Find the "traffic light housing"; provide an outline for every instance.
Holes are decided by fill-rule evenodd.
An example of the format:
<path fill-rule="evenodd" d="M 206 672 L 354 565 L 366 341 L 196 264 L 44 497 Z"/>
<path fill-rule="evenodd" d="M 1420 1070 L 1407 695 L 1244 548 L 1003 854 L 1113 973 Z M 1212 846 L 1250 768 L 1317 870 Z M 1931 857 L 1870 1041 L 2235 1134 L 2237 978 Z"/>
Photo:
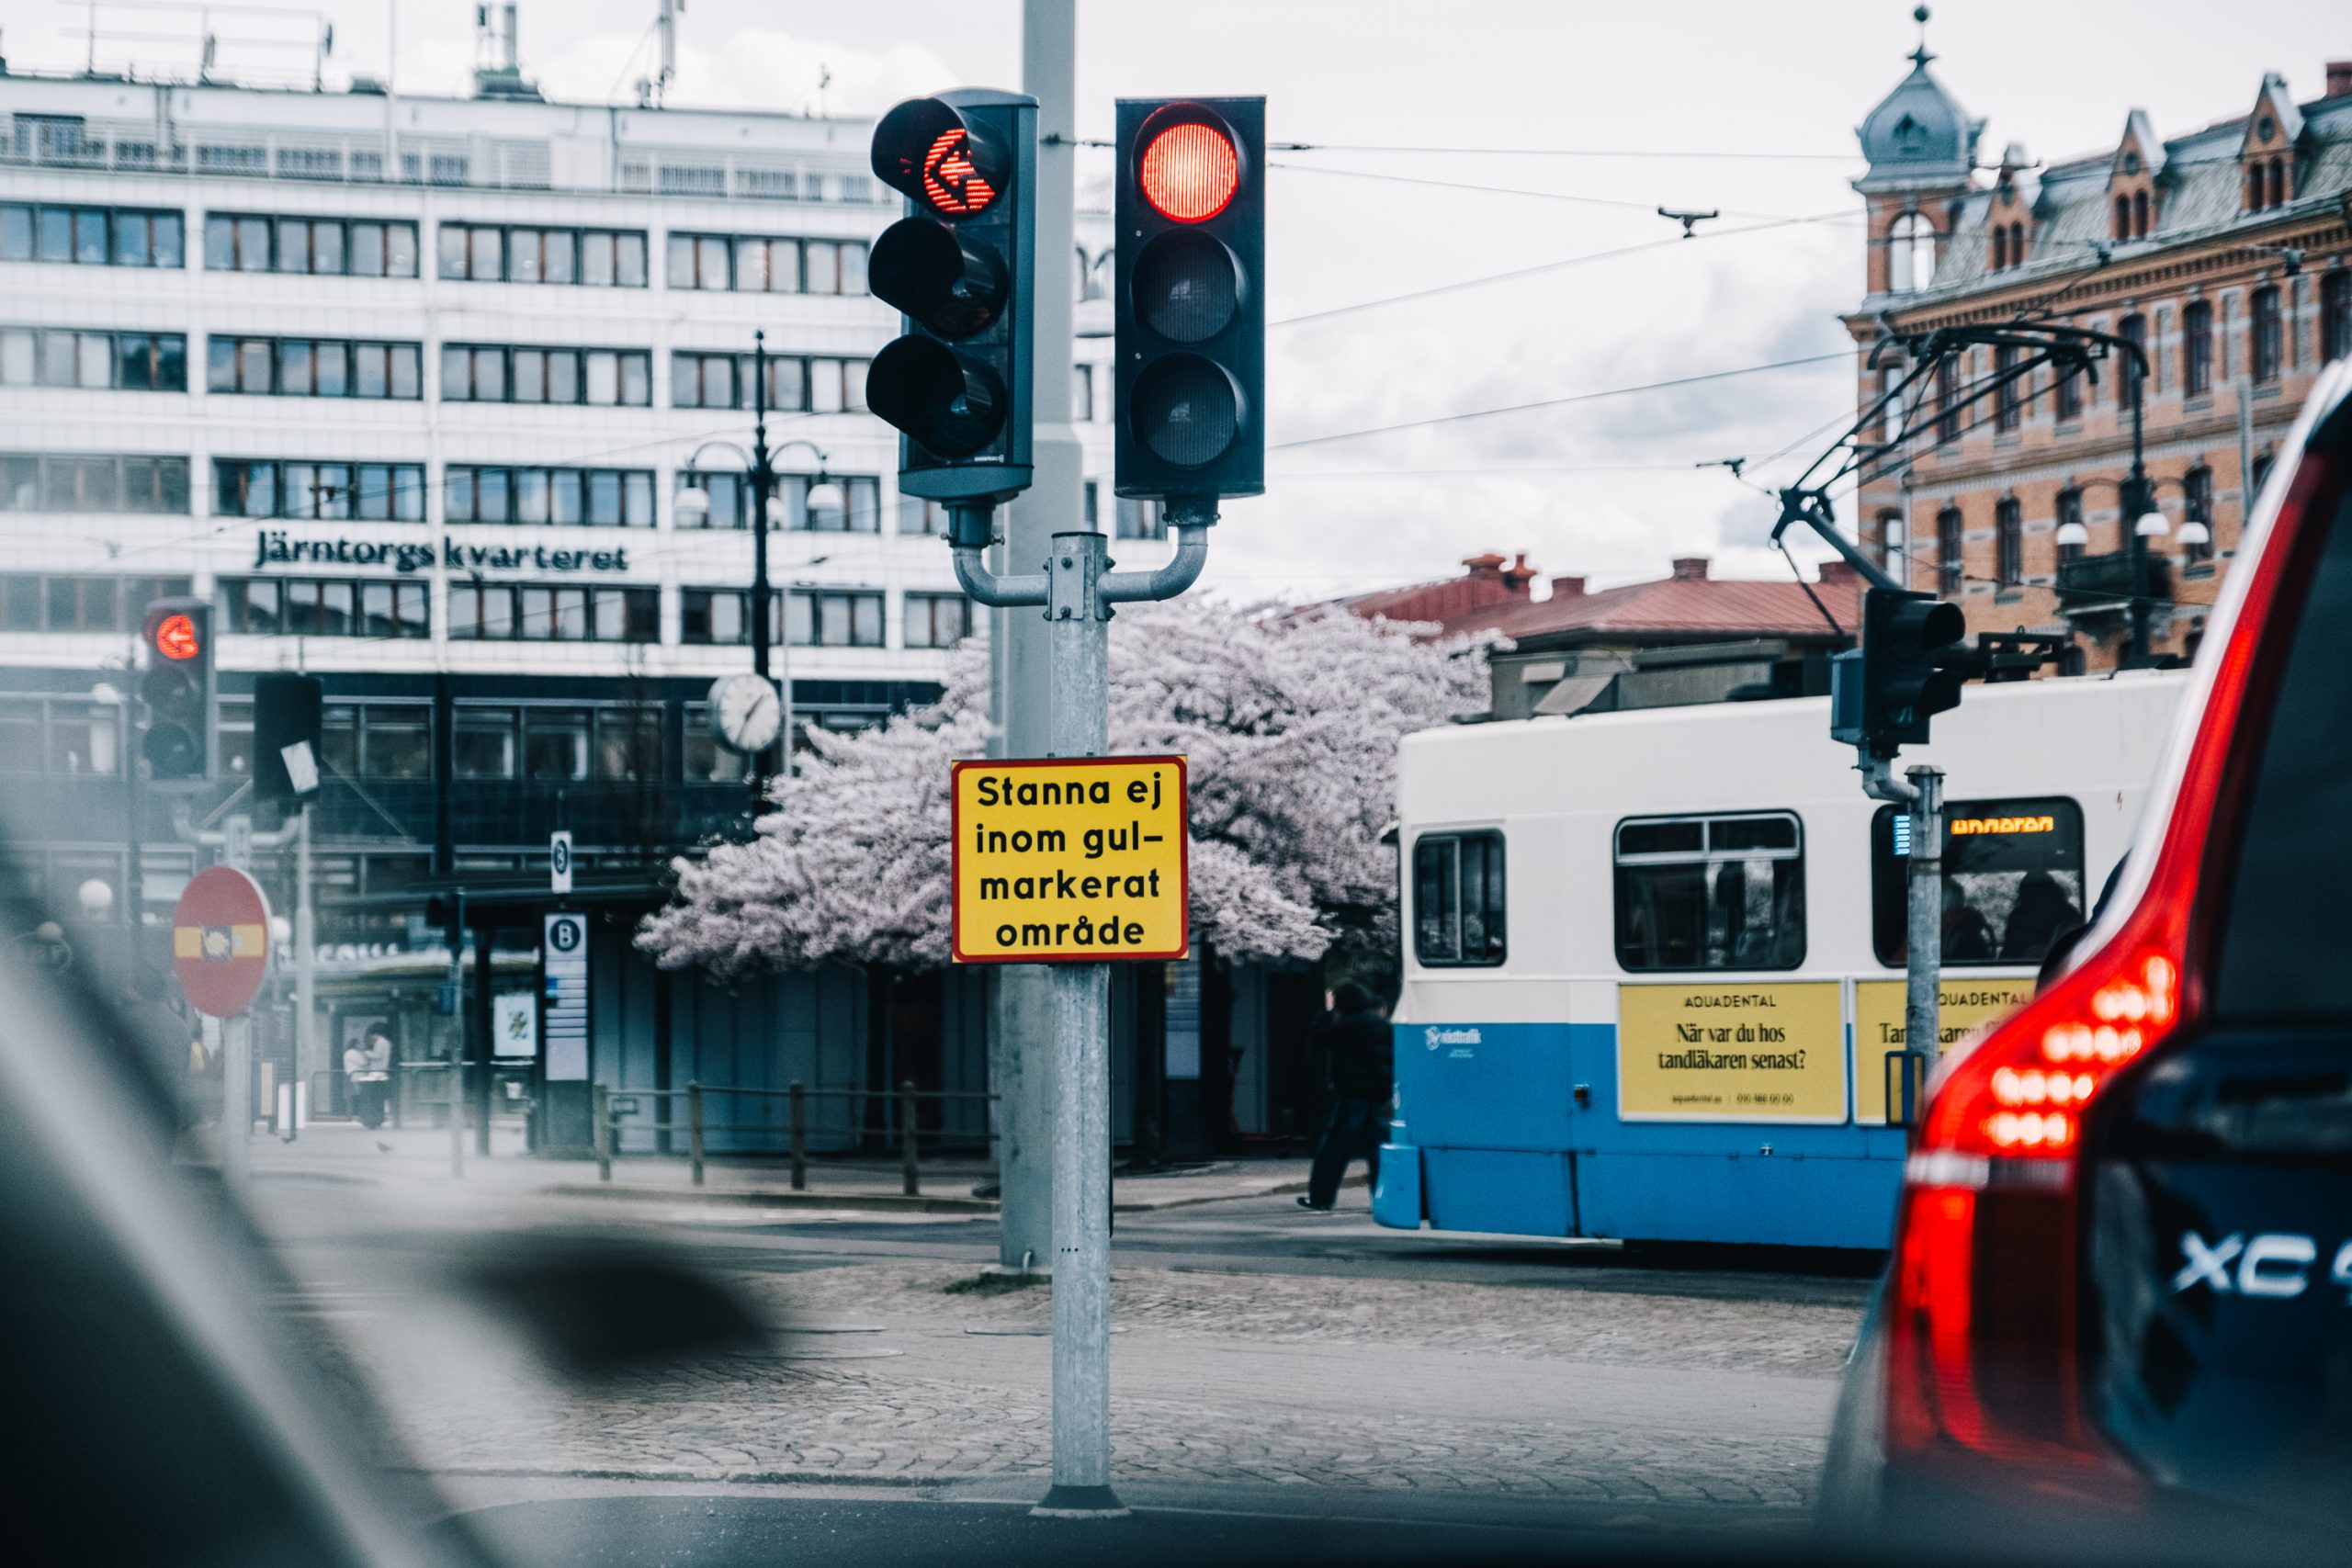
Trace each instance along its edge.
<path fill-rule="evenodd" d="M 1115 491 L 1120 497 L 1175 500 L 1262 494 L 1264 487 L 1264 98 L 1119 99 L 1115 140 Z"/>
<path fill-rule="evenodd" d="M 1928 743 L 1932 716 L 1957 706 L 1961 699 L 1966 659 L 1959 646 L 1965 634 L 1965 619 L 1959 606 L 1925 592 L 1872 587 L 1864 598 L 1860 649 L 1860 744 L 1874 755 L 1891 759 L 1901 745 Z M 1833 716 L 1840 705 L 1833 694 Z"/>
<path fill-rule="evenodd" d="M 253 784 L 256 797 L 284 805 L 297 804 L 314 795 L 321 781 L 322 730 L 322 682 L 319 677 L 288 672 L 265 672 L 254 678 Z M 287 754 L 297 747 L 308 748 L 298 775 L 296 761 Z"/>
<path fill-rule="evenodd" d="M 202 599 L 177 597 L 151 602 L 141 626 L 146 665 L 140 690 L 149 714 L 141 748 L 153 780 L 161 783 L 206 781 L 213 776 L 215 758 L 212 605 Z"/>
<path fill-rule="evenodd" d="M 869 367 L 865 395 L 869 409 L 901 432 L 899 489 L 933 500 L 994 504 L 1031 483 L 1035 99 L 988 89 L 964 89 L 900 103 L 881 118 L 874 135 L 870 161 L 876 175 L 907 197 L 908 213 L 878 237 L 869 255 L 869 288 L 904 315 L 903 334 L 883 348 Z"/>

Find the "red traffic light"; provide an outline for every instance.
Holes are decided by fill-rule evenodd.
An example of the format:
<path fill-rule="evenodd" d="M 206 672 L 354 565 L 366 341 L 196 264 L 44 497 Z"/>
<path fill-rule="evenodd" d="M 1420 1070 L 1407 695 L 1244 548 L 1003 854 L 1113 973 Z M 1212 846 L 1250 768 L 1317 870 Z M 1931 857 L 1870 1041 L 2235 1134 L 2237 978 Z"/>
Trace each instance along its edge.
<path fill-rule="evenodd" d="M 987 211 L 1005 189 L 1012 171 L 1006 150 L 983 130 L 975 128 L 958 108 L 935 97 L 908 100 L 888 111 L 877 125 L 872 146 L 872 167 L 887 184 L 944 219 L 967 220 Z"/>
<path fill-rule="evenodd" d="M 152 645 L 164 658 L 176 661 L 196 659 L 202 651 L 201 638 L 192 618 L 185 613 L 172 613 L 161 618 L 152 635 Z"/>
<path fill-rule="evenodd" d="M 1200 121 L 1182 121 L 1159 131 L 1145 148 L 1138 164 L 1138 180 L 1143 195 L 1156 211 L 1170 219 L 1186 222 L 1203 221 L 1222 211 L 1239 187 L 1238 158 L 1233 141 L 1218 128 Z"/>

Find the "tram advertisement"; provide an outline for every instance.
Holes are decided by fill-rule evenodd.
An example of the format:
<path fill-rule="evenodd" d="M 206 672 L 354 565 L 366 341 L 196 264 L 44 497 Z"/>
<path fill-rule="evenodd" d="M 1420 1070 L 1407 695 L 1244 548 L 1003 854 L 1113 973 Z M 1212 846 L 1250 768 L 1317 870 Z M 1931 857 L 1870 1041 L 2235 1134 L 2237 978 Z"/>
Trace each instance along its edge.
<path fill-rule="evenodd" d="M 1621 1119 L 1842 1122 L 1847 1117 L 1847 1087 L 1841 987 L 1835 981 L 1698 985 L 1623 984 L 1619 987 L 1619 1114 Z"/>
<path fill-rule="evenodd" d="M 1867 980 L 1855 984 L 1855 1122 L 1883 1126 L 1886 1121 L 1886 1054 L 1905 1048 L 1906 984 L 1900 980 Z M 2034 983 L 2032 976 L 1943 978 L 1939 982 L 1939 1050 L 1948 1052 L 1974 1031 L 2007 1015 L 2033 996 Z"/>

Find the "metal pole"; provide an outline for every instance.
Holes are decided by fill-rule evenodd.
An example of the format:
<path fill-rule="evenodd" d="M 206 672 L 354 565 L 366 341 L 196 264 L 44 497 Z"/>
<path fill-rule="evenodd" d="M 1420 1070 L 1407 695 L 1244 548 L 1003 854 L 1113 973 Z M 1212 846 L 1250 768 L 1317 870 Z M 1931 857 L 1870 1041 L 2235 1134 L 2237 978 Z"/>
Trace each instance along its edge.
<path fill-rule="evenodd" d="M 705 1185 L 705 1111 L 702 1089 L 697 1080 L 690 1080 L 687 1086 L 690 1156 L 693 1186 Z"/>
<path fill-rule="evenodd" d="M 452 898 L 452 922 L 446 934 L 450 954 L 450 989 L 452 1014 L 458 1026 L 458 1038 L 452 1043 L 447 1081 L 447 1114 L 449 1134 L 450 1173 L 453 1179 L 462 1179 L 464 1171 L 463 1068 L 465 1005 L 464 997 L 463 939 L 467 928 L 465 919 L 465 893 L 459 888 Z M 446 780 L 446 771 L 436 769 Z"/>
<path fill-rule="evenodd" d="M 1939 769 L 1921 764 L 1905 770 L 1914 793 L 1909 807 L 1910 848 L 1908 874 L 1907 964 L 1905 1043 L 1906 1049 L 1921 1054 L 1931 1069 L 1939 1053 L 1939 990 L 1942 876 L 1941 848 L 1943 772 Z"/>
<path fill-rule="evenodd" d="M 2122 509 L 2127 555 L 2130 567 L 2129 636 L 2126 668 L 2144 668 L 2149 653 L 2149 609 L 2145 567 L 2147 544 L 2138 531 L 2138 519 L 2152 507 L 2152 491 L 2148 483 L 2143 457 L 2143 377 L 2136 361 L 2127 360 L 2124 374 L 2131 378 L 2132 466 Z"/>
<path fill-rule="evenodd" d="M 753 565 L 749 604 L 753 669 L 758 677 L 774 684 L 771 671 L 770 587 L 767 545 L 770 497 L 775 477 L 766 434 L 765 352 L 763 332 L 755 331 L 753 365 L 755 424 L 751 481 L 753 488 Z M 752 769 L 752 809 L 755 817 L 764 801 L 765 778 L 755 756 Z M 784 771 L 790 771 L 788 730 L 785 741 Z"/>
<path fill-rule="evenodd" d="M 220 1021 L 224 1053 L 221 1130 L 221 1170 L 230 1190 L 243 1191 L 250 1174 L 250 1136 L 254 1107 L 253 1028 L 249 1015 L 243 1015 Z"/>
<path fill-rule="evenodd" d="M 1072 256 L 1076 117 L 1076 0 L 1023 0 L 1023 89 L 1038 100 L 1035 186 L 1035 254 L 1044 259 L 1033 309 L 1033 483 L 1004 512 L 1003 572 L 1039 572 L 1057 533 L 1083 526 L 1083 452 L 1069 416 L 1073 299 L 1067 258 Z M 1054 1014 L 1052 982 L 1043 965 L 1000 965 L 992 978 L 990 1039 L 1000 1143 L 1000 1264 L 1010 1269 L 1053 1256 L 1051 1157 L 1055 1059 L 1046 1047 Z M 991 626 L 995 756 L 1035 759 L 1048 752 L 1049 639 L 1046 622 L 1031 609 L 996 609 Z"/>
<path fill-rule="evenodd" d="M 310 1074 L 317 1070 L 315 936 L 311 817 L 307 804 L 299 807 L 296 850 L 296 907 L 293 935 L 296 947 L 295 1051 L 297 1082 L 307 1082 Z"/>
<path fill-rule="evenodd" d="M 916 1087 L 912 1080 L 904 1080 L 900 1086 L 899 1108 L 899 1127 L 902 1168 L 902 1193 L 907 1196 L 920 1195 L 919 1157 L 917 1141 L 919 1113 Z"/>
<path fill-rule="evenodd" d="M 461 1071 L 460 1085 L 473 1118 L 474 1153 L 486 1159 L 491 1152 L 492 1077 L 491 1036 L 493 1025 L 493 956 L 496 928 L 485 922 L 475 932 L 475 987 L 466 1032 L 472 1079 L 469 1085 Z"/>
<path fill-rule="evenodd" d="M 1109 1483 L 1109 1181 L 1108 965 L 1092 963 L 1057 964 L 1051 972 L 1055 1051 L 1053 1186 L 1054 1290 L 1052 1485 L 1038 1507 L 1046 1513 L 1114 1514 L 1125 1512 Z M 1106 564 L 1103 536 L 1086 532 L 1056 535 L 1048 562 L 1048 622 L 1051 648 L 1051 756 L 1099 756 L 1107 747 L 1107 607 L 1098 592 Z"/>
<path fill-rule="evenodd" d="M 609 1100 L 610 1093 L 608 1087 L 600 1083 L 592 1086 L 592 1143 L 598 1167 L 600 1181 L 610 1182 L 613 1143 Z"/>
<path fill-rule="evenodd" d="M 805 1089 L 801 1082 L 795 1080 L 789 1085 L 789 1140 L 791 1189 L 805 1191 L 807 1185 Z"/>

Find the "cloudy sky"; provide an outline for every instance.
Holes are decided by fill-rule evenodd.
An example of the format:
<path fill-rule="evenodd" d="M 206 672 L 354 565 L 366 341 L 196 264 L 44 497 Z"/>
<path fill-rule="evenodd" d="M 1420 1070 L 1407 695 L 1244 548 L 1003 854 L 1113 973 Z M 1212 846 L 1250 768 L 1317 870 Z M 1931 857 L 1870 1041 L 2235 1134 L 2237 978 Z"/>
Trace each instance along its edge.
<path fill-rule="evenodd" d="M 1815 453 L 1850 399 L 1850 370 L 1840 360 L 1340 440 L 1348 433 L 1828 355 L 1847 346 L 1835 313 L 1858 297 L 1862 268 L 1852 127 L 1904 73 L 1917 33 L 1906 5 L 1889 0 L 1590 5 L 1562 0 L 1081 0 L 1080 132 L 1107 137 L 1116 96 L 1265 93 L 1271 137 L 1319 148 L 1280 156 L 1270 191 L 1270 493 L 1229 507 L 1209 580 L 1233 594 L 1331 592 L 1452 572 L 1465 553 L 1523 550 L 1543 571 L 1621 580 L 1660 574 L 1672 555 L 1712 553 L 1724 575 L 1784 572 L 1762 543 L 1772 503 L 1704 460 L 1794 451 L 1750 476 L 1786 477 Z M 2131 106 L 2145 107 L 2164 135 L 2245 111 L 2265 70 L 2283 71 L 2299 97 L 2317 96 L 2324 59 L 2352 57 L 2352 32 L 2336 0 L 2265 0 L 2260 26 L 2218 26 L 2211 4 L 2146 0 L 2121 28 L 2114 5 L 2064 0 L 1947 0 L 1928 28 L 1940 78 L 1986 127 L 1985 155 L 2016 140 L 2036 157 L 2062 158 L 2111 145 Z M 907 95 L 960 84 L 1019 86 L 1017 0 L 691 0 L 681 20 L 676 103 L 871 114 Z M 525 0 L 520 26 L 525 63 L 552 97 L 625 102 L 650 56 L 654 0 Z M 399 0 L 397 75 L 403 91 L 460 92 L 473 61 L 471 3 Z M 213 11 L 226 74 L 308 78 L 308 55 L 261 42 L 303 36 L 301 18 Z M 195 33 L 195 14 L 100 6 L 100 62 L 186 70 L 194 46 L 114 34 Z M 79 65 L 85 8 L 25 2 L 6 28 L 6 55 L 19 65 Z M 337 33 L 331 75 L 381 72 L 391 53 L 390 4 L 312 0 Z M 1723 211 L 1686 244 L 1657 206 Z"/>

